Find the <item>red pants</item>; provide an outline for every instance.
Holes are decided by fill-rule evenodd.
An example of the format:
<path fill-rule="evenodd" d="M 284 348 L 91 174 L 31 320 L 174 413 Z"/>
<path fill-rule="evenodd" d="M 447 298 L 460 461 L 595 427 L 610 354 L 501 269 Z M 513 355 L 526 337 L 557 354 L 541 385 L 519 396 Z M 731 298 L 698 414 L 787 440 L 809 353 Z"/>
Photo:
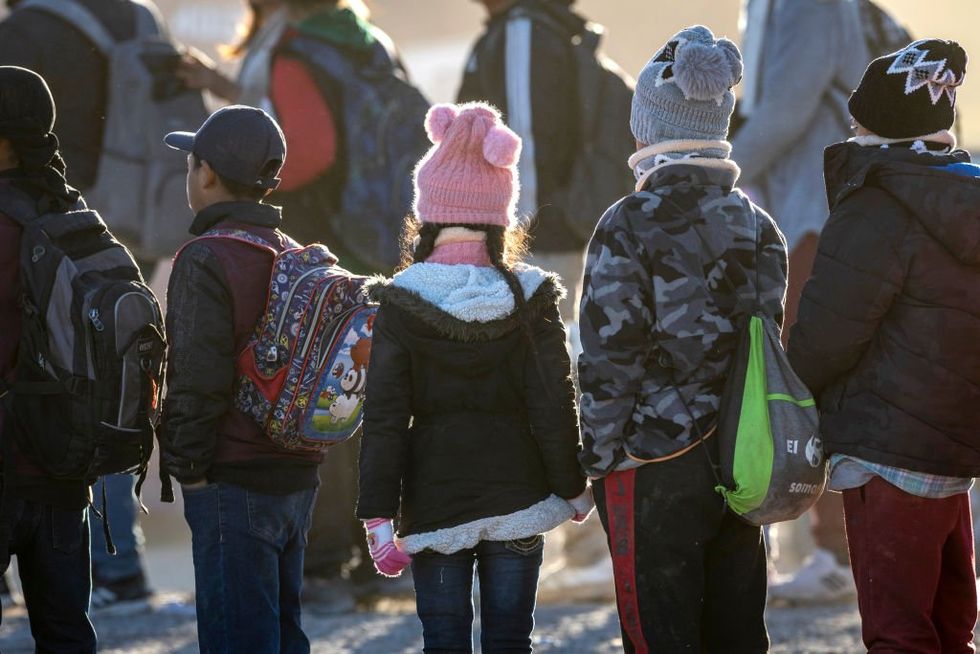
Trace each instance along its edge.
<path fill-rule="evenodd" d="M 851 563 L 856 582 L 864 645 L 874 654 L 885 653 L 960 654 L 974 652 L 973 633 L 978 611 L 974 565 L 973 539 L 969 498 L 966 493 L 943 499 L 926 499 L 911 495 L 877 477 L 863 487 L 844 491 L 844 508 Z"/>

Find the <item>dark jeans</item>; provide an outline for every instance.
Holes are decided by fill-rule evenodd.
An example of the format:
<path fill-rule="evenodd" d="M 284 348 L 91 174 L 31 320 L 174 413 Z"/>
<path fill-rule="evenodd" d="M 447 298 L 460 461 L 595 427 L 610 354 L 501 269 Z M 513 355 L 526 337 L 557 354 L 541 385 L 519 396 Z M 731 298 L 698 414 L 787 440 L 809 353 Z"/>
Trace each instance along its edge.
<path fill-rule="evenodd" d="M 260 494 L 230 484 L 213 483 L 201 489 L 183 491 L 185 516 L 192 533 L 199 643 L 202 654 L 231 654 L 241 652 L 304 654 L 310 652 L 310 644 L 301 627 L 300 597 L 304 551 L 316 489 L 280 496 Z"/>
<path fill-rule="evenodd" d="M 105 483 L 107 504 L 112 538 L 117 551 L 116 555 L 108 555 L 102 522 L 97 520 L 92 521 L 91 528 L 92 576 L 96 585 L 102 585 L 130 579 L 144 574 L 142 560 L 143 534 L 137 520 L 137 509 L 134 491 L 136 477 L 125 474 L 115 474 L 101 478 L 93 487 L 96 506 L 101 508 L 102 483 Z"/>
<path fill-rule="evenodd" d="M 530 652 L 537 584 L 544 543 L 543 535 L 525 539 L 505 542 L 483 541 L 473 548 L 447 555 L 426 551 L 413 556 L 412 567 L 416 596 L 417 612 L 423 626 L 424 653 L 449 653 L 472 652 L 473 603 L 472 599 L 474 563 L 480 580 L 481 644 L 483 653 L 500 652 Z"/>
<path fill-rule="evenodd" d="M 764 620 L 766 597 L 766 555 L 760 529 L 746 524 L 725 509 L 722 497 L 714 490 L 716 481 L 701 446 L 677 458 L 613 473 L 593 485 L 597 509 L 607 534 L 613 562 L 617 601 L 626 652 L 754 654 L 768 652 L 769 642 Z"/>
<path fill-rule="evenodd" d="M 909 494 L 877 477 L 863 486 L 843 492 L 847 535 L 862 621 L 862 635 L 865 646 L 874 654 L 921 653 L 965 654 L 973 652 L 974 627 L 977 620 L 977 597 L 973 563 L 974 551 L 969 495 L 965 493 L 942 499 L 926 499 Z"/>
<path fill-rule="evenodd" d="M 37 652 L 77 654 L 96 651 L 96 634 L 88 616 L 91 587 L 87 509 L 67 510 L 8 497 L 3 500 L 0 516 L 0 572 L 7 570 L 12 555 L 17 555 L 20 577 Z"/>

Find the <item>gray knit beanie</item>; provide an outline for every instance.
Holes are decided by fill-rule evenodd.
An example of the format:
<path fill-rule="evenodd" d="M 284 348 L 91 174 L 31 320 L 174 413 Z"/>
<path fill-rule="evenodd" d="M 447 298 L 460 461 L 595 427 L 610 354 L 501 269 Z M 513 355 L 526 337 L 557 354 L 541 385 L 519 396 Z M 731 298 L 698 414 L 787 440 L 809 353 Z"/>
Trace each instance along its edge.
<path fill-rule="evenodd" d="M 743 68 L 741 53 L 733 42 L 724 38 L 716 40 L 708 28 L 699 25 L 684 30 L 672 37 L 660 52 L 651 59 L 640 73 L 632 103 L 631 126 L 634 137 L 645 146 L 669 140 L 693 139 L 704 140 L 726 140 L 736 98 L 731 89 L 741 80 Z"/>

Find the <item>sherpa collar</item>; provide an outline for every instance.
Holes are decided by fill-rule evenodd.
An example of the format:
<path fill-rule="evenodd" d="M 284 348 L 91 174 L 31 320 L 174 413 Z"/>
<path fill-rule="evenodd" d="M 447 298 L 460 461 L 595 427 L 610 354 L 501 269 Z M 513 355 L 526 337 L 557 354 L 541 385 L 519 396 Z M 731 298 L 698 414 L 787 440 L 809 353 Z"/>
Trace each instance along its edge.
<path fill-rule="evenodd" d="M 514 300 L 509 287 L 501 274 L 494 268 L 461 264 L 453 265 L 430 263 L 416 263 L 397 274 L 390 280 L 380 278 L 370 283 L 368 289 L 372 299 L 383 303 L 390 302 L 407 311 L 441 333 L 458 340 L 473 341 L 498 338 L 518 327 Z M 528 310 L 532 317 L 564 297 L 565 291 L 555 274 L 527 265 L 519 264 L 513 268 L 524 291 Z"/>

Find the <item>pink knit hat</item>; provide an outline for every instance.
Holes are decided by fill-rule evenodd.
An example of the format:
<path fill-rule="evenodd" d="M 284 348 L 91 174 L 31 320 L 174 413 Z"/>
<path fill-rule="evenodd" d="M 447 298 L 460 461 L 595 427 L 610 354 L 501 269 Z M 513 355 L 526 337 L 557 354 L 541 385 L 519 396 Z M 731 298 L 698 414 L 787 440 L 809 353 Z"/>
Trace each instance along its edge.
<path fill-rule="evenodd" d="M 435 105 L 428 112 L 425 125 L 428 136 L 434 145 L 415 170 L 415 216 L 424 223 L 444 223 L 510 226 L 514 220 L 518 191 L 516 166 L 521 150 L 521 139 L 503 124 L 496 109 L 484 103 L 470 103 L 457 106 L 446 104 Z"/>

